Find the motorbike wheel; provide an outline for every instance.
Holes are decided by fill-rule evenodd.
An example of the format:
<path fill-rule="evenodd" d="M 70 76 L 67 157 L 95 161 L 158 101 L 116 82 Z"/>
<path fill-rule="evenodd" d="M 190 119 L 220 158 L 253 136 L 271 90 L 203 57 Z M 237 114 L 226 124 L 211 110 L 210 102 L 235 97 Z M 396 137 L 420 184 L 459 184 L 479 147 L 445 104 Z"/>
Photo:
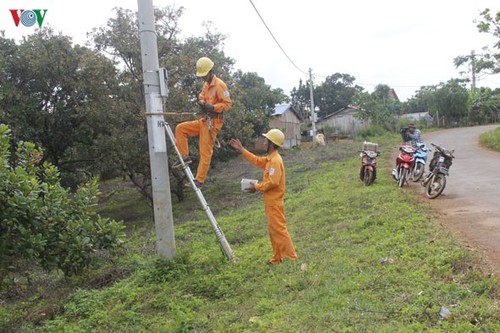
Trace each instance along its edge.
<path fill-rule="evenodd" d="M 444 190 L 446 186 L 446 176 L 442 174 L 439 173 L 427 184 L 426 189 L 426 194 L 428 198 L 433 199 L 439 196 Z"/>
<path fill-rule="evenodd" d="M 364 185 L 368 186 L 372 184 L 374 181 L 374 172 L 372 170 L 366 169 L 365 168 L 364 175 L 364 180 L 363 178 Z"/>
<path fill-rule="evenodd" d="M 414 169 L 412 174 L 412 178 L 413 182 L 417 182 L 420 180 L 424 173 L 425 165 L 421 163 L 417 163 Z"/>
<path fill-rule="evenodd" d="M 405 168 L 401 168 L 399 177 L 398 184 L 399 187 L 403 187 L 403 186 L 408 179 L 408 174 L 409 170 Z"/>

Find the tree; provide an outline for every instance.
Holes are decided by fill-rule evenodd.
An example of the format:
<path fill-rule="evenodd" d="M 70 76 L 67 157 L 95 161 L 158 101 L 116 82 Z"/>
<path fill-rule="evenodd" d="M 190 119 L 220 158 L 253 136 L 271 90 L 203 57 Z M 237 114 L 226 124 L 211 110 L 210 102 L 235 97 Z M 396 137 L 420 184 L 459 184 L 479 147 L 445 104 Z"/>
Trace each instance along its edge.
<path fill-rule="evenodd" d="M 461 125 L 467 123 L 468 112 L 470 100 L 468 91 L 463 80 L 453 79 L 445 83 L 441 83 L 435 86 L 422 87 L 411 100 L 408 101 L 409 108 L 423 110 L 428 112 L 437 120 L 438 124 L 447 126 L 452 125 Z"/>
<path fill-rule="evenodd" d="M 447 125 L 464 125 L 467 121 L 469 97 L 469 93 L 465 86 L 464 82 L 460 80 L 454 79 L 449 81 L 445 84 L 442 84 L 436 92 L 435 102 L 436 109 L 439 113 L 439 115 L 446 117 Z"/>
<path fill-rule="evenodd" d="M 47 270 L 60 269 L 67 275 L 78 274 L 90 264 L 93 252 L 100 249 L 114 250 L 122 244 L 124 237 L 122 222 L 100 217 L 94 210 L 97 203 L 98 185 L 96 179 L 83 185 L 73 194 L 61 186 L 58 168 L 47 162 L 42 163 L 43 151 L 35 149 L 35 144 L 28 142 L 18 142 L 15 155 L 11 156 L 11 146 L 8 126 L 0 124 L 0 286 L 10 272 L 19 270 L 21 261 L 32 262 Z"/>
<path fill-rule="evenodd" d="M 314 103 L 319 109 L 318 116 L 323 117 L 328 115 L 352 104 L 353 96 L 358 92 L 362 91 L 363 88 L 354 84 L 355 79 L 356 78 L 348 74 L 335 73 L 335 74 L 326 77 L 325 81 L 314 89 Z"/>
<path fill-rule="evenodd" d="M 392 98 L 390 93 L 392 90 L 389 86 L 379 83 L 371 94 L 366 92 L 357 92 L 353 99 L 355 105 L 357 105 L 361 110 L 358 115 L 359 118 L 370 121 L 374 125 L 379 126 L 385 129 L 390 130 L 395 129 L 397 116 L 402 112 L 402 105 L 399 101 Z"/>
<path fill-rule="evenodd" d="M 480 88 L 471 98 L 471 106 L 469 116 L 469 124 L 475 125 L 480 124 L 485 124 L 498 122 L 500 119 L 500 89 L 497 89 L 494 91 L 489 88 Z"/>
<path fill-rule="evenodd" d="M 259 77 L 257 73 L 251 72 L 244 73 L 240 70 L 237 70 L 233 75 L 233 85 L 238 87 L 240 89 L 231 95 L 243 104 L 246 111 L 250 111 L 259 110 L 269 112 L 273 110 L 275 105 L 283 102 L 286 98 L 286 96 L 281 88 L 275 89 L 271 89 L 270 85 L 267 85 L 262 77 Z"/>
<path fill-rule="evenodd" d="M 478 31 L 482 33 L 487 33 L 493 35 L 497 40 L 493 45 L 493 49 L 488 49 L 488 47 L 485 47 L 486 51 L 481 57 L 479 62 L 477 65 L 477 72 L 488 71 L 492 74 L 496 74 L 500 73 L 500 11 L 495 12 L 497 13 L 492 13 L 490 9 L 486 9 L 481 13 L 482 19 L 478 23 L 476 20 Z"/>
<path fill-rule="evenodd" d="M 225 117 L 225 123 L 220 135 L 220 138 L 223 143 L 227 143 L 232 138 L 237 137 L 246 145 L 252 145 L 255 139 L 268 130 L 269 119 L 274 109 L 275 105 L 285 101 L 286 97 L 281 89 L 271 89 L 270 85 L 266 84 L 264 79 L 253 72 L 249 72 L 245 73 L 238 69 L 232 76 L 231 94 L 233 102 L 233 106 L 227 113 Z M 216 150 L 215 155 L 218 159 L 223 159 L 234 155 L 234 150 L 230 149 L 227 145 L 223 145 L 222 149 Z"/>
<path fill-rule="evenodd" d="M 302 80 L 299 80 L 299 84 L 298 88 L 293 88 L 291 92 L 292 104 L 302 117 L 304 119 L 309 119 L 310 115 L 308 109 L 310 109 L 310 89 L 307 83 L 305 85 Z"/>
<path fill-rule="evenodd" d="M 435 86 L 424 86 L 419 89 L 413 97 L 406 102 L 406 109 L 407 113 L 428 112 L 432 115 L 436 114 L 434 98 L 435 100 L 435 92 L 438 88 Z"/>
<path fill-rule="evenodd" d="M 110 122 L 110 112 L 113 104 L 111 92 L 116 81 L 114 65 L 108 60 L 85 47 L 73 46 L 70 37 L 55 35 L 51 29 L 43 29 L 25 39 L 17 46 L 8 41 L 2 40 L 10 57 L 5 65 L 7 84 L 0 87 L 3 97 L 0 101 L 1 120 L 10 126 L 14 135 L 14 141 L 29 141 L 45 148 L 43 159 L 58 167 L 61 173 L 64 184 L 74 186 L 92 173 L 92 168 L 103 155 L 88 149 L 100 135 L 107 135 Z M 79 176 L 78 172 L 88 173 Z"/>
<path fill-rule="evenodd" d="M 500 73 L 500 10 L 494 14 L 489 9 L 485 9 L 480 14 L 482 19 L 478 21 L 475 21 L 477 29 L 481 33 L 487 33 L 492 35 L 498 40 L 491 46 L 493 47 L 487 46 L 483 47 L 483 53 L 477 55 L 475 51 L 473 51 L 468 55 L 457 56 L 454 60 L 455 67 L 467 66 L 468 67 L 467 71 L 472 79 L 472 92 L 474 95 L 476 82 L 479 78 Z"/>

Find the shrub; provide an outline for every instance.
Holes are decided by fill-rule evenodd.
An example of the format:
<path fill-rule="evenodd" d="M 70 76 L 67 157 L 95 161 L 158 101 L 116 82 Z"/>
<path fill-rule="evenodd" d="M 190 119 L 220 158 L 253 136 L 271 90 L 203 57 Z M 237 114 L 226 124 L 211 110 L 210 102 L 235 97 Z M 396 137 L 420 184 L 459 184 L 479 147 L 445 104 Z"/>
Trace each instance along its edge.
<path fill-rule="evenodd" d="M 122 244 L 124 236 L 122 223 L 110 219 L 102 218 L 94 211 L 99 193 L 96 179 L 80 186 L 74 194 L 61 186 L 59 173 L 56 167 L 47 162 L 39 166 L 42 152 L 38 151 L 33 143 L 23 141 L 18 144 L 15 156 L 11 156 L 10 145 L 10 133 L 7 126 L 0 124 L 0 286 L 8 275 L 18 269 L 21 261 L 34 263 L 47 270 L 60 269 L 67 275 L 77 274 L 90 264 L 93 252 L 100 249 L 114 250 Z"/>

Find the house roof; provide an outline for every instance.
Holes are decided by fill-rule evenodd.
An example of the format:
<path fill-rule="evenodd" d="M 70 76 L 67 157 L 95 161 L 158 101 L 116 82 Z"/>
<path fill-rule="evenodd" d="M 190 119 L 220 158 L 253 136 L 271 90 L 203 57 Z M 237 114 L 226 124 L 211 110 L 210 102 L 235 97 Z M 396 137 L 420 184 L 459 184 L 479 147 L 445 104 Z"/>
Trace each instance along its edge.
<path fill-rule="evenodd" d="M 301 122 L 303 119 L 301 115 L 297 112 L 291 103 L 286 103 L 284 104 L 279 104 L 275 105 L 274 112 L 270 115 L 273 116 L 280 116 L 284 114 L 285 112 L 289 110 L 293 112 Z"/>
<path fill-rule="evenodd" d="M 349 107 L 344 107 L 328 115 L 327 115 L 322 119 L 323 121 L 331 117 L 342 114 L 343 113 L 356 112 L 360 111 L 358 107 L 352 106 L 347 106 Z"/>
<path fill-rule="evenodd" d="M 415 120 L 417 121 L 423 119 L 427 121 L 432 121 L 433 119 L 433 117 L 427 112 L 416 112 L 418 113 L 414 113 L 404 114 L 399 117 L 404 118 Z"/>
<path fill-rule="evenodd" d="M 392 87 L 388 93 L 388 97 L 393 100 L 398 101 L 399 101 L 399 98 L 396 93 L 394 89 Z"/>

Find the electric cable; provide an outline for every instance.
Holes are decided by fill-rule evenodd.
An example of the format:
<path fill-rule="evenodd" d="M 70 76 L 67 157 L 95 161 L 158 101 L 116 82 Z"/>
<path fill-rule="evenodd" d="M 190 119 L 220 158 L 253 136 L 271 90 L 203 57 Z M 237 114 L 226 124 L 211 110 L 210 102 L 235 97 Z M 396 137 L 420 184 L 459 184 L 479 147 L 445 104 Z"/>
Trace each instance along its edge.
<path fill-rule="evenodd" d="M 252 0 L 249 0 L 257 14 L 268 31 L 276 43 L 283 53 L 296 69 L 302 73 L 307 75 L 308 73 L 300 69 L 293 61 L 288 55 L 278 41 L 266 23 L 263 18 L 254 4 Z"/>

